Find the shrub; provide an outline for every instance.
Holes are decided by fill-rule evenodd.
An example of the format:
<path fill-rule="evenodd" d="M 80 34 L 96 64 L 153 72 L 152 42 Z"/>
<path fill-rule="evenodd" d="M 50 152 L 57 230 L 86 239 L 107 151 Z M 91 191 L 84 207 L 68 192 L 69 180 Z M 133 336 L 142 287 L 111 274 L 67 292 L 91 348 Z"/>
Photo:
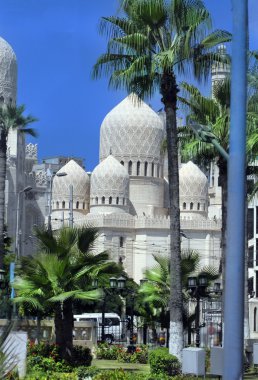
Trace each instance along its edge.
<path fill-rule="evenodd" d="M 90 366 L 92 361 L 92 357 L 90 348 L 86 347 L 78 346 L 74 346 L 73 348 L 72 355 L 72 359 L 70 363 L 71 365 L 75 367 L 82 366 Z"/>
<path fill-rule="evenodd" d="M 80 366 L 82 367 L 78 367 L 76 371 L 78 378 L 78 380 L 83 380 L 88 378 L 86 377 L 95 378 L 93 377 L 102 371 L 98 368 L 93 366 L 94 367 L 88 367 Z"/>
<path fill-rule="evenodd" d="M 128 350 L 124 349 L 119 350 L 117 359 L 118 359 L 119 362 L 128 363 L 137 363 L 146 364 L 148 361 L 148 350 L 147 346 L 144 345 L 136 346 L 136 347 L 134 352 L 128 352 Z"/>
<path fill-rule="evenodd" d="M 55 361 L 53 358 L 46 358 L 41 356 L 37 356 L 33 355 L 34 356 L 30 356 L 27 360 L 27 365 L 28 371 L 37 372 L 42 372 L 46 373 L 51 372 L 61 372 L 65 373 L 68 372 L 72 372 L 72 367 L 64 361 L 62 360 Z"/>
<path fill-rule="evenodd" d="M 167 348 L 159 348 L 154 350 L 149 353 L 149 362 L 152 374 L 165 374 L 169 376 L 174 376 L 179 374 L 181 369 L 180 363 L 176 357 L 172 355 L 170 355 Z"/>
<path fill-rule="evenodd" d="M 116 360 L 118 357 L 119 351 L 123 350 L 123 347 L 118 345 L 109 345 L 106 343 L 100 343 L 102 344 L 98 344 L 96 352 L 97 359 Z"/>

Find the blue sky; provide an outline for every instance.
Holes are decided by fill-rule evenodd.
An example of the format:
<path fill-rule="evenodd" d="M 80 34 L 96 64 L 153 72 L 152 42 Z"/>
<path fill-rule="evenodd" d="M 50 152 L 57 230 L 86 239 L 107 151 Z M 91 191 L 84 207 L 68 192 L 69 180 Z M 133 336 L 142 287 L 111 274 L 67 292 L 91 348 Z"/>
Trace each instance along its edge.
<path fill-rule="evenodd" d="M 79 156 L 85 159 L 87 170 L 92 170 L 98 162 L 99 134 L 100 125 L 106 114 L 126 95 L 122 91 L 118 92 L 108 89 L 107 78 L 96 81 L 91 80 L 91 70 L 98 56 L 105 51 L 106 39 L 98 34 L 98 24 L 101 16 L 116 14 L 118 1 L 112 0 L 0 0 L 0 35 L 10 43 L 14 49 L 18 60 L 18 104 L 25 104 L 28 111 L 40 120 L 35 124 L 40 136 L 32 142 L 38 142 L 40 158 L 59 155 Z M 213 17 L 214 28 L 221 28 L 231 31 L 231 0 L 204 0 Z M 258 50 L 257 42 L 258 28 L 257 18 L 258 10 L 258 4 L 256 0 L 249 0 L 250 14 L 250 47 Z M 154 109 L 161 108 L 158 95 L 152 102 Z"/>

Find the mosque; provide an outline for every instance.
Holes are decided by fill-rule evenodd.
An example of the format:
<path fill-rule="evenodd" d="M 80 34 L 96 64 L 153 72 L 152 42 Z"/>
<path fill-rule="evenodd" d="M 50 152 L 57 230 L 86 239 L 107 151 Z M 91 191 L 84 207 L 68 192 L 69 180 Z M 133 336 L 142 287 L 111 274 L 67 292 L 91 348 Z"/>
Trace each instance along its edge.
<path fill-rule="evenodd" d="M 138 282 L 143 278 L 145 269 L 152 266 L 154 262 L 153 255 L 165 255 L 169 253 L 170 237 L 169 232 L 167 162 L 166 154 L 161 150 L 165 135 L 164 114 L 155 112 L 151 107 L 131 93 L 107 114 L 102 123 L 100 130 L 99 163 L 92 173 L 86 172 L 81 158 L 55 157 L 46 159 L 40 164 L 37 157 L 37 144 L 26 144 L 24 136 L 18 131 L 11 131 L 8 138 L 5 217 L 8 233 L 15 241 L 21 255 L 32 254 L 36 249 L 36 242 L 33 233 L 33 228 L 50 222 L 54 230 L 68 224 L 77 226 L 88 225 L 98 227 L 99 235 L 96 250 L 109 250 L 112 260 L 122 263 L 128 274 Z M 202 265 L 212 265 L 218 269 L 221 255 L 221 189 L 219 185 L 218 168 L 212 161 L 209 171 L 204 173 L 197 165 L 190 161 L 186 163 L 180 163 L 180 207 L 182 248 L 199 250 Z M 0 103 L 5 104 L 16 104 L 17 73 L 17 66 L 15 53 L 9 44 L 0 37 Z M 256 264 L 256 257 L 258 237 L 258 207 L 256 202 L 249 206 L 253 211 L 252 227 L 253 235 L 249 243 L 249 248 L 253 258 L 248 274 L 252 280 L 253 297 L 250 302 L 251 320 L 253 337 L 258 337 L 256 330 L 257 291 Z M 222 67 L 212 70 L 212 83 L 226 75 Z"/>

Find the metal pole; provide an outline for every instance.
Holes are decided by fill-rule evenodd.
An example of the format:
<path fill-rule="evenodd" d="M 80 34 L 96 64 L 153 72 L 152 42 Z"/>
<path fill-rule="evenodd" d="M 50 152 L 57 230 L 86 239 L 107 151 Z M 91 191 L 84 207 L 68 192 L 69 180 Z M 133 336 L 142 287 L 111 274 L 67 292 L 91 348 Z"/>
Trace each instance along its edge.
<path fill-rule="evenodd" d="M 105 342 L 105 316 L 106 300 L 106 292 L 104 295 L 102 306 L 102 317 L 101 334 L 101 339 L 102 343 Z"/>
<path fill-rule="evenodd" d="M 247 0 L 232 0 L 233 18 L 232 70 L 231 93 L 230 147 L 228 167 L 228 205 L 227 226 L 228 230 L 226 258 L 225 285 L 225 321 L 224 348 L 224 380 L 238 380 L 243 378 L 243 342 L 244 308 L 244 269 L 245 247 L 245 195 L 246 165 L 246 102 L 247 40 Z"/>
<path fill-rule="evenodd" d="M 200 312 L 200 297 L 199 290 L 197 287 L 196 292 L 196 302 L 197 300 L 196 309 L 196 316 L 195 321 L 196 327 L 195 325 L 196 335 L 196 347 L 199 347 L 200 345 Z"/>
<path fill-rule="evenodd" d="M 134 344 L 133 333 L 134 335 L 134 321 L 133 323 L 134 319 L 134 299 L 135 295 L 133 293 L 132 296 L 132 302 L 131 307 L 130 324 L 130 343 L 131 345 Z"/>
<path fill-rule="evenodd" d="M 212 139 L 211 142 L 212 144 L 225 160 L 228 161 L 229 157 L 229 155 L 228 154 L 218 142 L 216 139 Z"/>
<path fill-rule="evenodd" d="M 69 185 L 69 227 L 73 228 L 73 185 Z"/>
<path fill-rule="evenodd" d="M 24 191 L 20 191 L 18 192 L 17 201 L 16 218 L 16 227 L 15 244 L 15 250 L 16 260 L 19 259 L 20 255 L 19 244 L 20 226 L 19 227 L 20 211 L 20 199 L 21 193 Z"/>

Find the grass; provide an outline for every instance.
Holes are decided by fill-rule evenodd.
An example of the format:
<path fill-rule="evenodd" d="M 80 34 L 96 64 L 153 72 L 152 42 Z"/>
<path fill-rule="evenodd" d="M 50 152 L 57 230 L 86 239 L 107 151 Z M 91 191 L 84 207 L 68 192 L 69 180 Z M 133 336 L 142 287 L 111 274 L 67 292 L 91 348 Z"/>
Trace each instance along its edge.
<path fill-rule="evenodd" d="M 148 364 L 130 363 L 121 363 L 116 360 L 113 360 L 93 359 L 92 364 L 92 366 L 96 366 L 97 368 L 109 370 L 123 368 L 121 369 L 132 371 L 137 371 L 137 373 L 142 373 L 147 374 L 150 370 L 150 368 Z"/>

